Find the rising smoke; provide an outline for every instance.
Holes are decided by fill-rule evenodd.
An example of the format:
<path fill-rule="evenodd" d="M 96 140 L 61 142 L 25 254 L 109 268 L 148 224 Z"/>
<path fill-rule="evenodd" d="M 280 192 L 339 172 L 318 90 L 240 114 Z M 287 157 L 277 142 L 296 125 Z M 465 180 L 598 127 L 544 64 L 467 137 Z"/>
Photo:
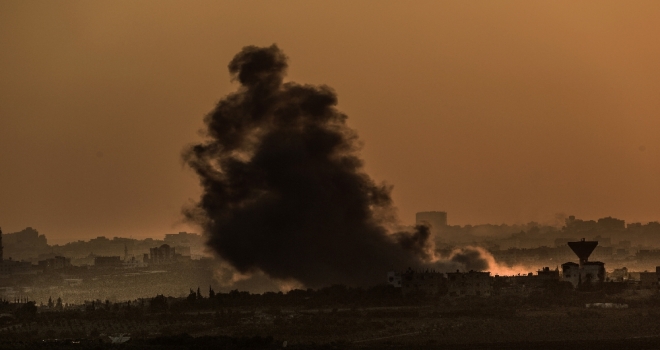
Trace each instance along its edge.
<path fill-rule="evenodd" d="M 192 145 L 184 151 L 184 160 L 199 176 L 203 192 L 198 204 L 184 210 L 186 218 L 201 225 L 208 238 L 208 245 L 225 261 L 242 274 L 260 272 L 279 280 L 295 280 L 311 288 L 337 283 L 352 285 L 372 285 L 383 281 L 387 269 L 451 268 L 479 265 L 483 259 L 477 254 L 440 262 L 434 257 L 429 227 L 419 226 L 409 232 L 391 232 L 388 228 L 394 224 L 390 186 L 375 183 L 363 170 L 363 161 L 358 157 L 359 146 L 357 134 L 346 125 L 347 116 L 336 110 L 337 98 L 331 87 L 304 85 L 283 81 L 287 68 L 287 56 L 275 45 L 264 48 L 247 46 L 229 62 L 229 70 L 234 80 L 240 83 L 238 90 L 219 101 L 216 107 L 205 119 L 208 139 L 203 143 Z"/>

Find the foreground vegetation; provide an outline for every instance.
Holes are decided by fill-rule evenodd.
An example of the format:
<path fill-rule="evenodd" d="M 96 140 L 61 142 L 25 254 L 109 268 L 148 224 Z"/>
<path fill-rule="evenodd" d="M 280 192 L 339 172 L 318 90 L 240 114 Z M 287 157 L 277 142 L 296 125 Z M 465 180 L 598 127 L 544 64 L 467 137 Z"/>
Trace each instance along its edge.
<path fill-rule="evenodd" d="M 606 289 L 577 292 L 563 288 L 549 288 L 522 295 L 500 295 L 487 298 L 467 298 L 453 299 L 419 295 L 402 296 L 399 290 L 386 286 L 363 289 L 334 286 L 318 290 L 296 290 L 286 293 L 249 294 L 245 292 L 215 293 L 210 289 L 203 297 L 198 288 L 186 298 L 168 298 L 160 295 L 150 299 L 119 303 L 95 301 L 79 307 L 38 307 L 32 303 L 0 305 L 0 348 L 169 348 L 173 349 L 214 348 L 240 349 L 281 348 L 286 340 L 288 348 L 526 348 L 576 348 L 586 342 L 606 348 L 617 343 L 622 347 L 659 347 L 660 341 L 657 337 L 660 326 L 660 297 L 655 291 Z M 627 309 L 593 309 L 584 307 L 588 303 L 607 303 L 627 304 Z M 131 341 L 121 345 L 109 344 L 111 335 L 130 335 Z"/>

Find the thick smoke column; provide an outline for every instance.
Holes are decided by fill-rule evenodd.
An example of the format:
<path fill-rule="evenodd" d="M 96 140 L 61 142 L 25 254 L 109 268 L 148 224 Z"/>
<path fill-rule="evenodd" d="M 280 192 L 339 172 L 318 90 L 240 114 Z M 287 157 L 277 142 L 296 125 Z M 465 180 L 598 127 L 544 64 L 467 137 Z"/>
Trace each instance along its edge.
<path fill-rule="evenodd" d="M 266 48 L 246 47 L 229 63 L 229 71 L 240 84 L 238 91 L 225 97 L 205 119 L 208 136 L 207 142 L 191 146 L 184 151 L 184 159 L 199 175 L 203 191 L 200 201 L 194 207 L 184 210 L 188 218 L 202 225 L 208 239 L 208 245 L 222 258 L 243 274 L 261 270 L 275 279 L 294 279 L 310 287 L 339 283 L 354 285 L 369 285 L 382 282 L 384 270 L 390 269 L 421 268 L 431 260 L 428 228 L 421 226 L 414 232 L 389 233 L 386 227 L 391 224 L 391 204 L 390 187 L 376 184 L 363 170 L 356 133 L 345 125 L 347 117 L 336 109 L 337 98 L 332 88 L 283 82 L 287 67 L 287 57 L 276 45 Z"/>

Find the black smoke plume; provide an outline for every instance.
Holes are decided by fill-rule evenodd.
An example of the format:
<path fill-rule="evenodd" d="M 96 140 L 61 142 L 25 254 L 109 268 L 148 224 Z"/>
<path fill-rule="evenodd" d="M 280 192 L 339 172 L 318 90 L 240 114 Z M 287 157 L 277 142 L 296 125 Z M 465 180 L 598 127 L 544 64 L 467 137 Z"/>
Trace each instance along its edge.
<path fill-rule="evenodd" d="M 472 247 L 466 247 L 464 248 L 455 250 L 452 254 L 449 259 L 452 262 L 458 263 L 464 266 L 464 270 L 470 270 L 481 271 L 489 269 L 489 263 L 484 256 L 485 255 L 483 250 Z"/>
<path fill-rule="evenodd" d="M 283 81 L 287 68 L 287 58 L 277 45 L 264 48 L 249 46 L 236 55 L 228 66 L 233 79 L 240 83 L 238 90 L 219 101 L 216 107 L 205 119 L 208 140 L 185 149 L 184 160 L 199 175 L 203 192 L 198 204 L 183 211 L 189 219 L 201 224 L 208 238 L 208 244 L 220 257 L 242 273 L 261 271 L 273 278 L 285 280 L 294 279 L 311 288 L 336 283 L 352 285 L 372 285 L 383 281 L 384 272 L 389 269 L 421 268 L 429 263 L 430 234 L 427 227 L 418 226 L 414 232 L 390 233 L 386 227 L 392 224 L 390 186 L 376 184 L 363 170 L 363 161 L 358 157 L 359 146 L 357 134 L 346 125 L 347 116 L 336 110 L 337 96 L 331 87 L 304 85 Z"/>

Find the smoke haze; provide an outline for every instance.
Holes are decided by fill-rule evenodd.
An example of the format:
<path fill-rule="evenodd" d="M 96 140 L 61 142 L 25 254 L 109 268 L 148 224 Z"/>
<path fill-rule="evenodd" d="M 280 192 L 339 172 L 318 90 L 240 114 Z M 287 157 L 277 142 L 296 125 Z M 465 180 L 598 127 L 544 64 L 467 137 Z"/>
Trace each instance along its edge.
<path fill-rule="evenodd" d="M 357 134 L 346 125 L 347 116 L 336 110 L 337 98 L 331 87 L 304 85 L 283 81 L 287 70 L 287 57 L 276 45 L 267 48 L 245 47 L 229 64 L 229 71 L 240 84 L 238 91 L 225 97 L 206 118 L 208 141 L 188 147 L 184 152 L 184 160 L 198 173 L 204 193 L 196 206 L 185 209 L 186 217 L 202 225 L 208 237 L 208 245 L 240 273 L 262 272 L 278 280 L 296 280 L 311 288 L 338 282 L 353 285 L 368 285 L 381 282 L 387 269 L 418 268 L 443 265 L 433 259 L 433 248 L 428 227 L 416 226 L 412 232 L 389 232 L 388 227 L 395 224 L 392 212 L 391 188 L 384 184 L 377 184 L 363 171 L 363 161 L 358 157 L 359 145 Z M 451 260 L 458 265 L 486 269 L 478 253 L 462 255 Z"/>

